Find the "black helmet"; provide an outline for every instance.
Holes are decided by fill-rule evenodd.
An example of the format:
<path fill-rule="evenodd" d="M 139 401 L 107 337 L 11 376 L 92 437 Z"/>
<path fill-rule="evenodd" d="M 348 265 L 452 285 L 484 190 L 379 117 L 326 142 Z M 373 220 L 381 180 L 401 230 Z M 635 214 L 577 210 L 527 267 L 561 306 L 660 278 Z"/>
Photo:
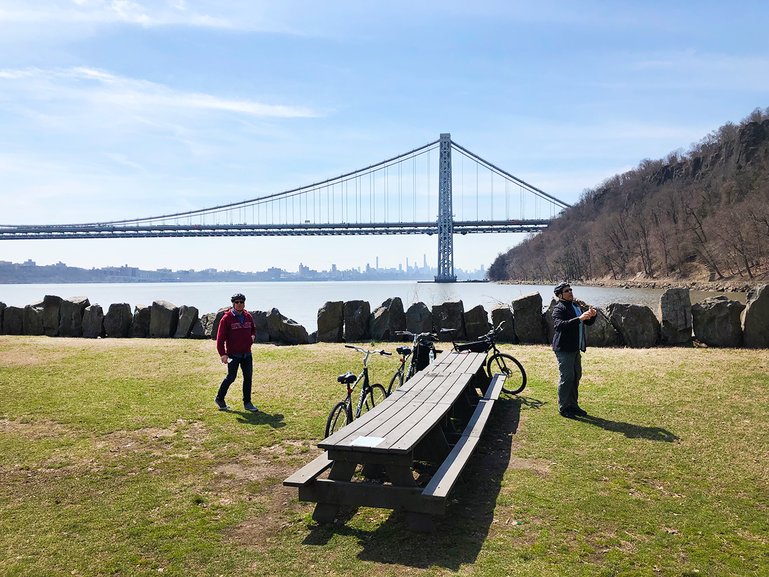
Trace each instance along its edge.
<path fill-rule="evenodd" d="M 240 301 L 245 301 L 246 297 L 241 293 L 235 293 L 231 298 L 231 302 Z"/>
<path fill-rule="evenodd" d="M 560 296 L 564 289 L 570 287 L 570 283 L 566 282 L 563 282 L 554 287 L 554 293 L 556 296 Z"/>

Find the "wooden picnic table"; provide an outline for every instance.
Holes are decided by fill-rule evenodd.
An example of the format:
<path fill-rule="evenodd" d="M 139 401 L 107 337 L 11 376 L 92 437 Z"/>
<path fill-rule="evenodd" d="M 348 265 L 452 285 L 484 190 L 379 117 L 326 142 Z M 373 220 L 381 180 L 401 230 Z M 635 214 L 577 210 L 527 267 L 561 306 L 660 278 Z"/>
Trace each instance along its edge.
<path fill-rule="evenodd" d="M 444 514 L 446 498 L 477 443 L 491 409 L 504 383 L 502 374 L 490 380 L 484 371 L 485 353 L 446 351 L 377 406 L 318 444 L 325 452 L 284 481 L 285 485 L 298 487 L 300 500 L 317 502 L 313 518 L 320 523 L 333 521 L 342 505 L 368 506 L 406 510 L 410 526 L 418 530 L 431 530 L 432 516 Z M 415 478 L 416 462 L 436 471 L 425 487 L 420 486 Z M 327 478 L 319 478 L 320 474 L 330 468 Z"/>

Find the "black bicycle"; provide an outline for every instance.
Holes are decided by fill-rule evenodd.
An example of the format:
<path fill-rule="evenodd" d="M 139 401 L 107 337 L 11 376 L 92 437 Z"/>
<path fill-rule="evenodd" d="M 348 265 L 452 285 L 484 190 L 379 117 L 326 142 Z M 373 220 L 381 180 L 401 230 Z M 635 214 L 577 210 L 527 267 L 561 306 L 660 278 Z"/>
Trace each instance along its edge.
<path fill-rule="evenodd" d="M 505 385 L 502 389 L 504 393 L 516 395 L 523 391 L 528 381 L 524 367 L 516 358 L 509 354 L 501 352 L 496 345 L 496 335 L 500 332 L 505 320 L 475 341 L 461 344 L 453 342 L 454 351 L 486 352 L 488 355 L 485 364 L 485 370 L 489 378 L 500 372 L 506 376 Z"/>
<path fill-rule="evenodd" d="M 371 384 L 369 380 L 368 360 L 371 354 L 392 355 L 388 352 L 383 350 L 369 350 L 353 345 L 345 345 L 346 348 L 354 349 L 364 355 L 362 372 L 357 376 L 349 371 L 337 377 L 338 382 L 345 385 L 347 390 L 346 398 L 335 405 L 328 416 L 325 431 L 326 438 L 381 402 L 386 398 L 387 394 L 383 386 L 378 383 Z M 352 395 L 355 388 L 362 380 L 360 394 L 354 410 L 352 404 Z"/>
<path fill-rule="evenodd" d="M 416 334 L 409 331 L 397 331 L 395 334 L 402 337 L 408 337 L 413 340 L 411 347 L 405 346 L 400 346 L 395 349 L 400 356 L 400 364 L 397 370 L 391 379 L 386 392 L 388 396 L 395 390 L 402 385 L 418 372 L 433 362 L 437 354 L 434 344 L 438 337 L 434 333 L 426 332 Z"/>

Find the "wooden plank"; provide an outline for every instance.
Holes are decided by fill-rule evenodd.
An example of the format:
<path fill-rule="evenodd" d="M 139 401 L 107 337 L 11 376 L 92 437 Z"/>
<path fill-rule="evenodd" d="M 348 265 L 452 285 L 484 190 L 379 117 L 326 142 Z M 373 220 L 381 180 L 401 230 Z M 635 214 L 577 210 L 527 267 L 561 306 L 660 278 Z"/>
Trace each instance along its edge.
<path fill-rule="evenodd" d="M 404 487 L 386 484 L 346 481 L 330 481 L 326 479 L 317 479 L 312 483 L 299 487 L 299 499 L 303 501 L 322 502 L 333 506 L 348 505 L 395 509 L 399 509 L 430 514 L 442 514 L 445 509 L 445 502 L 434 499 L 425 499 L 420 487 Z"/>
<path fill-rule="evenodd" d="M 445 499 L 453 487 L 462 471 L 477 445 L 494 403 L 490 400 L 481 400 L 465 430 L 461 438 L 438 469 L 422 493 L 426 497 L 430 498 Z"/>
<path fill-rule="evenodd" d="M 498 373 L 493 376 L 491 382 L 485 392 L 483 398 L 491 400 L 498 400 L 505 383 L 506 377 L 503 373 Z"/>
<path fill-rule="evenodd" d="M 293 486 L 297 487 L 305 484 L 313 480 L 331 466 L 334 462 L 328 456 L 328 452 L 324 452 L 309 463 L 295 472 L 289 477 L 283 481 L 283 486 Z"/>

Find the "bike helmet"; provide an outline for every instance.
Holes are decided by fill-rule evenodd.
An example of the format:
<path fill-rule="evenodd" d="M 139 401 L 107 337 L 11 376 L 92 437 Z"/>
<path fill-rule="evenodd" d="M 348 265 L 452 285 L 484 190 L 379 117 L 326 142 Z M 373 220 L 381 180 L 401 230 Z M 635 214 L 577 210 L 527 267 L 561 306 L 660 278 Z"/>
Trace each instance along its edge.
<path fill-rule="evenodd" d="M 570 283 L 566 282 L 563 282 L 554 287 L 554 293 L 556 296 L 560 296 L 564 290 L 566 288 L 570 287 Z"/>
<path fill-rule="evenodd" d="M 244 301 L 246 300 L 246 297 L 241 293 L 235 293 L 231 298 L 231 302 L 234 302 L 239 300 Z"/>

